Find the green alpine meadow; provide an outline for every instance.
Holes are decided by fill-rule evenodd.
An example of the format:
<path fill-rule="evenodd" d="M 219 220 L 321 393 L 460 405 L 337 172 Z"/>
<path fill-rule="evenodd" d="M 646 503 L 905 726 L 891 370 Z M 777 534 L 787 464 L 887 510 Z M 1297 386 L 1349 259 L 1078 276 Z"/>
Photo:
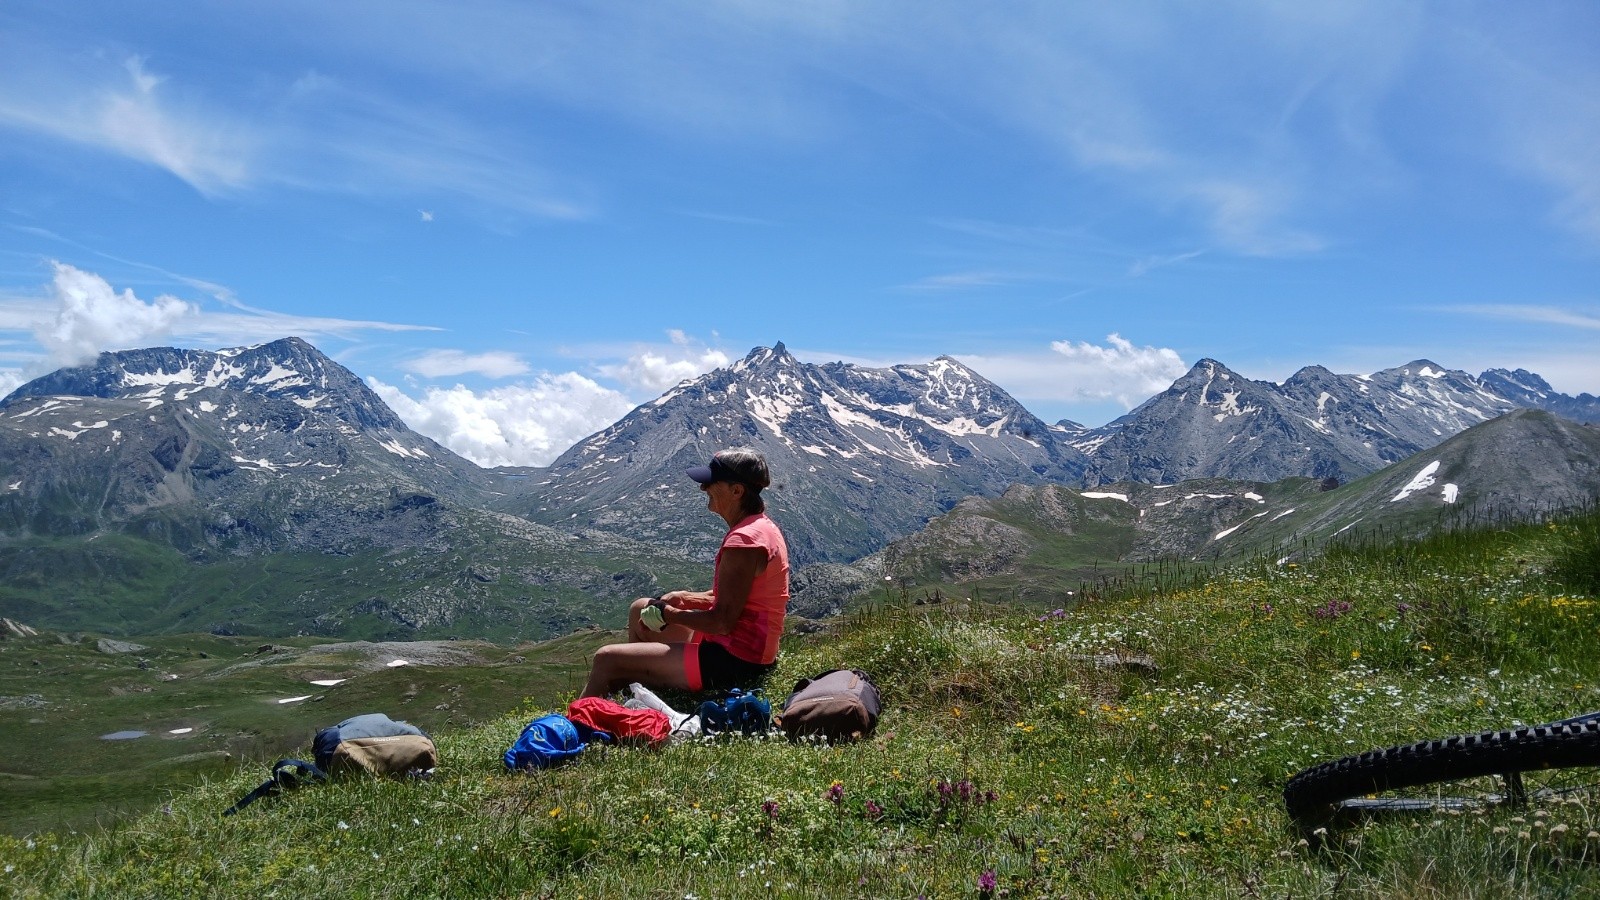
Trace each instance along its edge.
<path fill-rule="evenodd" d="M 691 738 L 659 749 L 596 747 L 563 768 L 507 773 L 500 757 L 531 717 L 563 708 L 576 692 L 595 631 L 518 650 L 528 690 L 480 721 L 433 728 L 442 763 L 431 780 L 342 779 L 269 797 L 226 819 L 220 813 L 265 776 L 258 757 L 109 824 L 20 833 L 0 838 L 0 892 L 12 897 L 563 897 L 1576 897 L 1600 894 L 1600 805 L 1592 766 L 1570 771 L 1554 792 L 1531 771 L 1523 804 L 1484 802 L 1478 785 L 1431 786 L 1427 791 L 1479 800 L 1297 821 L 1286 814 L 1282 792 L 1291 775 L 1315 764 L 1382 747 L 1558 720 L 1600 709 L 1600 511 L 1591 509 L 1546 520 L 1456 528 L 1413 542 L 1360 537 L 1291 563 L 1269 555 L 1225 566 L 1154 571 L 1079 593 L 1073 606 L 1040 608 L 903 588 L 891 580 L 812 633 L 789 635 L 767 692 L 779 701 L 796 679 L 842 665 L 868 670 L 884 693 L 885 711 L 872 740 L 840 745 L 740 737 Z"/>

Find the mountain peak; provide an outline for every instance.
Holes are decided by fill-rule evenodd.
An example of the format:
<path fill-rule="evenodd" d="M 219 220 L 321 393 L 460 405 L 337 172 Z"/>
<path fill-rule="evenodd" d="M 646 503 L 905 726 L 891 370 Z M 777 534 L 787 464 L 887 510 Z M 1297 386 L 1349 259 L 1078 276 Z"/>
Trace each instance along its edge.
<path fill-rule="evenodd" d="M 215 351 L 167 347 L 102 352 L 93 363 L 60 369 L 20 386 L 5 402 L 52 395 L 110 398 L 135 397 L 153 400 L 171 393 L 176 400 L 207 389 L 237 390 L 287 400 L 305 409 L 322 408 L 357 427 L 405 429 L 404 423 L 358 377 L 300 337 L 286 337 L 263 344 Z"/>

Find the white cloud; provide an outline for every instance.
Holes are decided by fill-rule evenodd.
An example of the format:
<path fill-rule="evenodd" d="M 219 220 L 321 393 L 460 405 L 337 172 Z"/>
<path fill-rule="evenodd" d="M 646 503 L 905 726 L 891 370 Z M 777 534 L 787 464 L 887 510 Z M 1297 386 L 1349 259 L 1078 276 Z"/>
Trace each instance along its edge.
<path fill-rule="evenodd" d="M 436 378 L 475 373 L 491 378 L 505 378 L 528 373 L 531 369 L 522 358 L 515 354 L 504 351 L 492 351 L 475 354 L 469 354 L 454 348 L 430 351 L 403 364 L 401 369 L 428 378 Z"/>
<path fill-rule="evenodd" d="M 12 369 L 0 369 L 0 398 L 7 396 L 27 380 L 21 371 Z"/>
<path fill-rule="evenodd" d="M 198 312 L 196 306 L 169 295 L 160 295 L 148 304 L 139 300 L 130 289 L 118 293 L 100 276 L 57 262 L 51 288 L 57 307 L 53 318 L 34 326 L 34 336 L 49 352 L 53 363 L 58 366 L 76 365 L 92 360 L 101 350 L 134 348 L 169 337 L 185 319 L 194 319 Z"/>
<path fill-rule="evenodd" d="M 928 291 L 958 291 L 1002 286 L 1023 281 L 1022 277 L 1000 272 L 980 271 L 949 273 L 925 277 L 914 282 L 901 286 L 901 290 Z"/>
<path fill-rule="evenodd" d="M 1104 347 L 1087 342 L 1053 341 L 1048 352 L 985 356 L 961 355 L 961 360 L 1023 401 L 1074 402 L 1078 403 L 1114 401 L 1129 409 L 1170 386 L 1188 368 L 1176 351 L 1168 348 L 1138 347 L 1115 333 L 1108 336 Z"/>
<path fill-rule="evenodd" d="M 1551 306 L 1511 304 L 1470 304 L 1442 307 L 1444 311 L 1457 312 L 1484 317 L 1593 330 L 1600 330 L 1600 316 L 1590 313 L 1574 311 Z"/>
<path fill-rule="evenodd" d="M 635 352 L 623 363 L 598 366 L 600 373 L 619 382 L 631 390 L 660 393 L 686 379 L 693 379 L 711 370 L 729 365 L 730 359 L 725 352 L 711 347 L 679 330 L 675 329 L 668 332 L 670 346 L 637 346 Z"/>
<path fill-rule="evenodd" d="M 209 347 L 236 346 L 298 336 L 314 341 L 329 337 L 351 339 L 363 332 L 437 331 L 436 327 L 339 318 L 290 315 L 252 308 L 237 301 L 226 288 L 209 284 L 208 290 L 233 308 L 227 312 L 212 312 L 165 293 L 146 303 L 127 288 L 118 293 L 103 276 L 60 262 L 52 262 L 54 274 L 42 297 L 0 293 L 0 331 L 29 332 L 45 353 L 26 367 L 35 374 L 55 368 L 87 362 L 101 351 L 128 349 L 171 343 Z M 508 375 L 512 361 L 485 353 L 472 371 L 499 368 Z M 171 276 L 194 286 L 205 283 Z"/>
<path fill-rule="evenodd" d="M 94 72 L 90 66 L 63 71 L 57 64 L 25 72 L 29 90 L 7 91 L 0 99 L 0 121 L 87 145 L 96 146 L 166 170 L 207 195 L 247 184 L 254 147 L 244 127 L 199 108 L 180 108 L 162 96 L 164 78 L 147 71 L 142 57 L 126 58 L 121 73 Z M 87 77 L 110 79 L 103 85 L 85 81 Z M 18 66 L 7 66 L 5 71 L 18 76 Z"/>
<path fill-rule="evenodd" d="M 1151 256 L 1140 259 L 1131 264 L 1128 271 L 1129 277 L 1141 277 L 1157 269 L 1187 261 L 1201 256 L 1205 253 L 1204 249 L 1184 253 L 1162 256 Z"/>
<path fill-rule="evenodd" d="M 573 444 L 619 419 L 635 406 L 623 395 L 574 372 L 541 375 L 530 384 L 510 385 L 477 392 L 460 385 L 446 389 L 427 387 L 420 397 L 413 397 L 395 387 L 369 377 L 366 382 L 410 427 L 480 465 L 547 465 Z"/>

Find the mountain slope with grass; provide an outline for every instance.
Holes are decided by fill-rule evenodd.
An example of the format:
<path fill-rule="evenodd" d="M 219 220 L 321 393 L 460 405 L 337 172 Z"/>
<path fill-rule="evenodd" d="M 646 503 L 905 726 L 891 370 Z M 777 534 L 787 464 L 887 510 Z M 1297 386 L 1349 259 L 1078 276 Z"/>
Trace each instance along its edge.
<path fill-rule="evenodd" d="M 0 888 L 10 896 L 370 896 L 378 886 L 404 885 L 413 896 L 703 897 L 1142 896 L 1574 897 L 1600 893 L 1600 795 L 1591 787 L 1516 809 L 1481 806 L 1380 819 L 1307 833 L 1284 813 L 1283 783 L 1300 768 L 1370 748 L 1564 717 L 1600 707 L 1600 599 L 1591 592 L 1600 555 L 1600 515 L 1593 511 L 1546 522 L 1439 534 L 1418 543 L 1366 540 L 1296 564 L 1248 563 L 1175 588 L 1111 595 L 1042 617 L 1007 605 L 898 603 L 860 609 L 819 634 L 788 638 L 774 686 L 838 665 L 860 666 L 877 676 L 887 707 L 875 741 L 838 747 L 743 739 L 686 742 L 659 750 L 601 749 L 560 770 L 506 774 L 499 758 L 527 720 L 570 699 L 561 691 L 535 695 L 502 719 L 438 734 L 444 764 L 431 782 L 403 783 L 358 779 L 298 791 L 224 820 L 218 813 L 261 779 L 255 768 L 174 797 L 169 805 L 106 832 L 0 838 Z M 1147 655 L 1155 665 L 1128 671 L 1104 660 Z"/>
<path fill-rule="evenodd" d="M 1062 486 L 1016 486 L 997 499 L 970 498 L 914 535 L 891 543 L 875 560 L 892 582 L 1042 602 L 1067 602 L 1069 591 L 1129 573 L 1192 563 L 1208 565 L 1263 555 L 1288 562 L 1338 539 L 1369 533 L 1411 538 L 1466 523 L 1528 519 L 1600 500 L 1600 431 L 1538 410 L 1517 410 L 1467 430 L 1435 447 L 1336 489 L 1314 479 L 1296 478 L 1270 483 L 1199 479 L 1159 487 L 1128 481 L 1083 492 Z"/>

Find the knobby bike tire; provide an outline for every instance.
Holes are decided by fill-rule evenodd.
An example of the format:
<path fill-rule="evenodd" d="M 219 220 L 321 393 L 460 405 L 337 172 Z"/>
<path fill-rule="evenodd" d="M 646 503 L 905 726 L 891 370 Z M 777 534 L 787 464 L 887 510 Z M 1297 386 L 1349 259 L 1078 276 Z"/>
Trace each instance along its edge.
<path fill-rule="evenodd" d="M 1291 778 L 1282 792 L 1289 815 L 1300 821 L 1327 814 L 1343 800 L 1428 784 L 1528 771 L 1600 765 L 1600 719 L 1591 717 L 1501 731 L 1488 731 L 1369 751 L 1309 767 Z"/>

